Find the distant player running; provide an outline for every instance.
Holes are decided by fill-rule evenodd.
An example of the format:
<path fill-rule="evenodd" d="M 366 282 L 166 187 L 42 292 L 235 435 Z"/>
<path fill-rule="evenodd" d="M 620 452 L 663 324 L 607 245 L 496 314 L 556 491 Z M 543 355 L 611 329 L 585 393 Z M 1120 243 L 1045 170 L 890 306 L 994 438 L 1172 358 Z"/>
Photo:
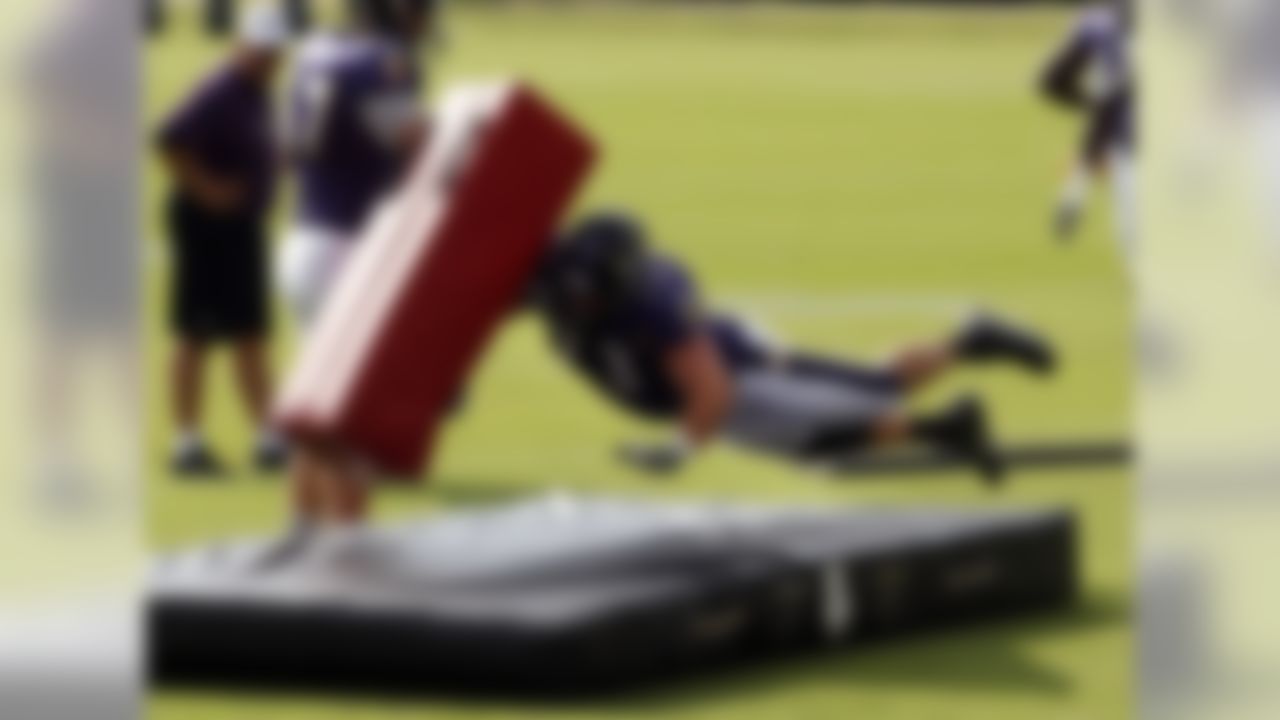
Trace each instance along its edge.
<path fill-rule="evenodd" d="M 321 32 L 310 37 L 301 47 L 290 89 L 288 139 L 299 180 L 299 208 L 295 226 L 283 243 L 280 284 L 295 314 L 304 328 L 314 316 L 338 273 L 362 225 L 400 177 L 424 138 L 426 121 L 420 100 L 422 79 L 416 55 L 420 42 L 433 33 L 436 17 L 434 0 L 348 0 L 350 24 L 343 32 Z"/>
<path fill-rule="evenodd" d="M 872 366 L 774 346 L 759 339 L 738 317 L 704 311 L 692 276 L 679 262 L 651 251 L 641 224 L 623 214 L 607 213 L 587 217 L 559 241 L 536 282 L 533 301 L 546 322 L 558 353 L 609 399 L 628 412 L 679 425 L 672 440 L 654 445 L 629 445 L 620 449 L 620 459 L 643 470 L 660 473 L 677 470 L 698 448 L 721 436 L 746 448 L 801 461 L 837 461 L 870 450 L 920 442 L 974 464 L 988 480 L 998 480 L 1005 470 L 988 434 L 984 411 L 978 400 L 969 396 L 936 414 L 911 417 L 902 406 L 906 397 L 957 364 L 1004 360 L 1037 373 L 1050 373 L 1056 364 L 1052 348 L 1036 335 L 990 317 L 978 318 L 950 338 L 906 349 L 884 366 Z"/>
<path fill-rule="evenodd" d="M 1110 0 L 1085 10 L 1065 41 L 1050 60 L 1041 76 L 1041 90 L 1051 101 L 1088 115 L 1078 159 L 1062 190 L 1055 213 L 1055 230 L 1062 239 L 1071 239 L 1081 223 L 1092 186 L 1096 179 L 1105 175 L 1112 186 L 1116 235 L 1131 266 L 1138 233 L 1135 153 L 1134 82 L 1130 59 L 1131 13 L 1128 0 Z"/>

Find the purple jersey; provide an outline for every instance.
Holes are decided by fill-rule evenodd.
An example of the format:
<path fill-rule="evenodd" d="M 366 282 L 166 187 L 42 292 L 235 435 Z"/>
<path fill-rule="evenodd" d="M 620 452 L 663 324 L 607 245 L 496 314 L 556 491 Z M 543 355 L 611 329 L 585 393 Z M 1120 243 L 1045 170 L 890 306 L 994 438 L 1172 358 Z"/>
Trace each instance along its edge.
<path fill-rule="evenodd" d="M 299 207 L 302 222 L 346 233 L 357 231 L 375 205 L 393 185 L 402 171 L 406 155 L 397 140 L 408 123 L 416 121 L 419 92 L 419 73 L 406 48 L 377 36 L 325 34 L 312 38 L 302 48 L 290 93 L 290 144 L 295 153 L 300 181 Z"/>
<path fill-rule="evenodd" d="M 1117 10 L 1109 5 L 1087 9 L 1081 16 L 1068 43 L 1069 46 L 1078 46 L 1094 65 L 1099 73 L 1104 94 L 1125 91 L 1132 82 L 1129 41 L 1129 31 Z"/>
<path fill-rule="evenodd" d="M 272 136 L 272 117 L 268 88 L 228 64 L 208 76 L 161 127 L 158 140 L 161 145 L 188 153 L 204 168 L 223 179 L 242 184 L 246 187 L 249 200 L 247 213 L 263 215 L 270 205 L 274 184 L 275 151 Z"/>
<path fill-rule="evenodd" d="M 639 287 L 627 300 L 587 327 L 572 329 L 558 328 L 556 340 L 559 351 L 603 393 L 623 406 L 652 417 L 669 417 L 679 412 L 682 405 L 680 393 L 671 381 L 666 365 L 669 352 L 701 333 L 708 333 L 729 369 L 734 371 L 763 362 L 766 352 L 737 322 L 728 317 L 711 317 L 704 313 L 693 278 L 679 263 L 667 258 L 653 258 L 647 262 Z"/>

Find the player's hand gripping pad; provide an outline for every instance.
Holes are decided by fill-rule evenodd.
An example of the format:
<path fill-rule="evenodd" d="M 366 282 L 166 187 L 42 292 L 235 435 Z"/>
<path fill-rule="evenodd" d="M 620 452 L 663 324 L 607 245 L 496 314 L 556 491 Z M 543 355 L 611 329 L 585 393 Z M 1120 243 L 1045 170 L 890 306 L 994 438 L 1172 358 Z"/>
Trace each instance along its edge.
<path fill-rule="evenodd" d="M 439 421 L 499 322 L 517 307 L 559 219 L 587 174 L 595 152 L 588 138 L 524 86 L 512 83 L 462 87 L 446 94 L 433 125 L 432 140 L 405 183 L 366 227 L 316 321 L 278 401 L 277 414 L 281 427 L 294 438 L 333 443 L 361 455 L 378 469 L 400 475 L 416 474 L 423 468 Z"/>

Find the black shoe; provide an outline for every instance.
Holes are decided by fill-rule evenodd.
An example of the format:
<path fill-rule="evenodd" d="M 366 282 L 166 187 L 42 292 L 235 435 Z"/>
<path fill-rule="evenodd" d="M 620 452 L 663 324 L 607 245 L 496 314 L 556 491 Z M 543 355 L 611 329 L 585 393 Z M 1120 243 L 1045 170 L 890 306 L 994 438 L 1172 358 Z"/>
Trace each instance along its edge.
<path fill-rule="evenodd" d="M 988 484 L 997 485 L 1004 479 L 1006 471 L 1004 460 L 992 439 L 984 407 L 976 397 L 965 396 L 954 404 L 937 423 L 946 430 L 935 435 L 935 440 L 942 449 L 973 463 Z"/>
<path fill-rule="evenodd" d="M 283 443 L 261 443 L 255 448 L 253 461 L 258 472 L 264 474 L 274 474 L 282 472 L 288 465 L 288 449 Z"/>
<path fill-rule="evenodd" d="M 1033 331 L 1019 327 L 990 315 L 978 315 L 960 334 L 956 341 L 956 350 L 960 358 L 977 362 L 997 360 L 1012 361 L 1037 374 L 1051 374 L 1056 368 L 1056 354 L 1049 342 Z"/>
<path fill-rule="evenodd" d="M 172 459 L 171 464 L 173 471 L 180 476 L 192 479 L 213 479 L 223 477 L 226 473 L 225 466 L 206 446 L 195 446 L 176 453 Z"/>

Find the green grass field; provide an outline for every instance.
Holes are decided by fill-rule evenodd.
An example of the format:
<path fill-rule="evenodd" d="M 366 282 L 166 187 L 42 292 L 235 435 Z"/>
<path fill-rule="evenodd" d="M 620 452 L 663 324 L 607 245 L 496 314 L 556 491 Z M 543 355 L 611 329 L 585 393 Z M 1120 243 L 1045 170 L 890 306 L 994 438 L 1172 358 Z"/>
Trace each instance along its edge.
<path fill-rule="evenodd" d="M 569 9 L 451 12 L 449 51 L 437 59 L 433 88 L 459 77 L 517 73 L 532 79 L 595 133 L 606 152 L 584 202 L 626 203 L 649 218 L 662 243 L 695 265 L 710 297 L 748 308 L 793 343 L 862 356 L 884 353 L 899 341 L 944 330 L 965 304 L 982 303 L 1041 325 L 1062 344 L 1066 367 L 1047 383 L 1006 372 L 962 373 L 920 400 L 925 405 L 972 386 L 991 398 L 999 432 L 1008 439 L 1122 435 L 1128 429 L 1128 310 L 1122 274 L 1102 206 L 1078 246 L 1059 248 L 1047 237 L 1047 210 L 1075 139 L 1075 124 L 1038 103 L 1031 86 L 1035 68 L 1070 18 L 1065 10 L 930 9 Z M 534 326 L 521 320 L 504 332 L 476 376 L 468 413 L 451 426 L 430 484 L 385 492 L 378 500 L 379 516 L 394 517 L 557 489 L 667 497 L 836 503 L 1067 504 L 1082 518 L 1085 593 L 1078 611 L 780 664 L 613 703 L 570 708 L 421 702 L 393 705 L 322 698 L 262 698 L 166 691 L 153 694 L 151 716 L 163 720 L 244 720 L 589 717 L 877 718 L 1119 718 L 1130 711 L 1130 485 L 1123 470 L 1019 473 L 1004 491 L 992 494 L 964 473 L 837 483 L 790 467 L 715 449 L 677 480 L 656 485 L 615 465 L 609 452 L 616 441 L 648 432 L 602 405 L 553 360 Z M 150 532 L 156 548 L 279 526 L 286 514 L 279 481 L 246 473 L 221 485 L 185 485 L 167 476 L 164 459 L 169 437 L 165 385 L 164 246 L 156 221 L 148 241 L 152 378 Z M 219 49 L 183 25 L 149 46 L 146 57 L 147 115 L 153 122 L 215 58 Z M 249 434 L 220 363 L 210 384 L 209 430 L 224 454 L 242 460 Z M 159 177 L 149 172 L 149 217 L 158 217 Z"/>

